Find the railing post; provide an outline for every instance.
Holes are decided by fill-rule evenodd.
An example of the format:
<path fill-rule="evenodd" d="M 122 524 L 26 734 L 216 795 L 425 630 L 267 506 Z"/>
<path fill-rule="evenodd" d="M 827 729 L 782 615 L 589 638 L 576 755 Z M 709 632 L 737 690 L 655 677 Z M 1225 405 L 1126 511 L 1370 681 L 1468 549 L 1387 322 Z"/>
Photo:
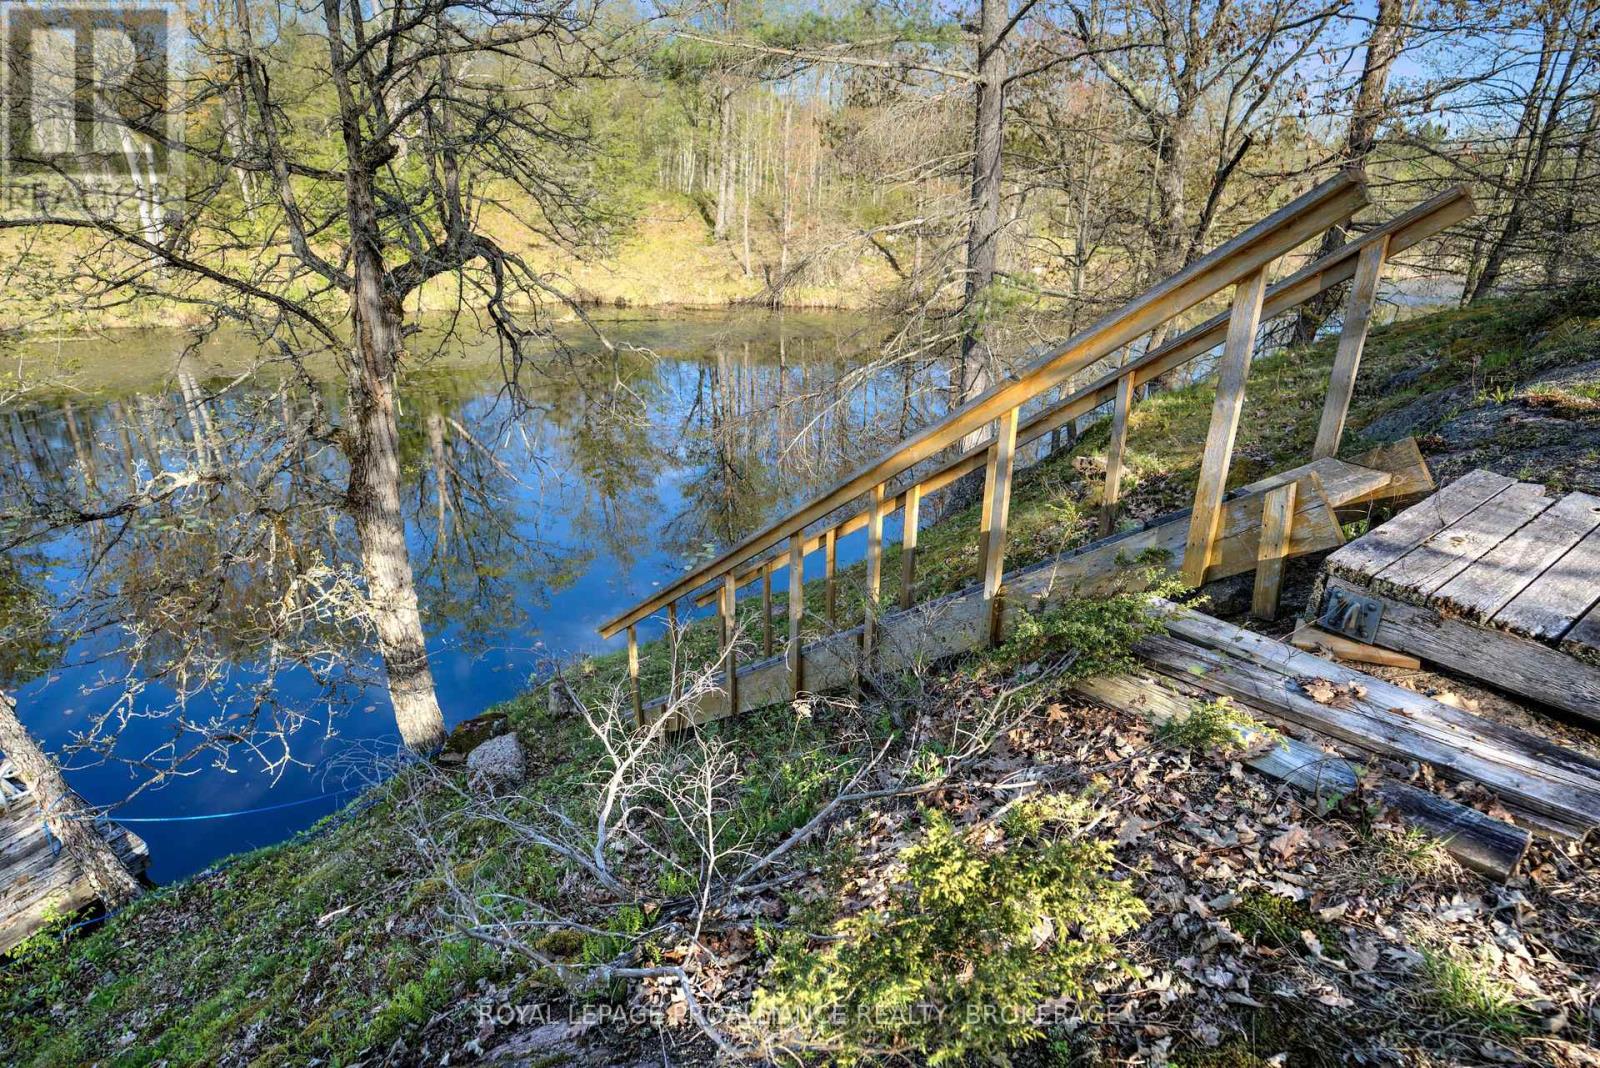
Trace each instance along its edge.
<path fill-rule="evenodd" d="M 678 695 L 679 671 L 678 652 L 679 640 L 678 617 L 676 601 L 668 603 L 667 610 L 669 653 L 671 658 L 668 694 L 669 701 L 675 701 Z"/>
<path fill-rule="evenodd" d="M 1312 454 L 1312 460 L 1335 456 L 1341 440 L 1376 297 L 1377 288 L 1389 247 L 1389 238 L 1386 234 L 1361 249 L 1348 299 L 1327 395 Z"/>
<path fill-rule="evenodd" d="M 1117 380 L 1110 440 L 1108 444 L 1101 518 L 1101 537 L 1109 536 L 1115 529 L 1120 493 L 1120 483 L 1124 466 L 1127 428 L 1134 384 L 1131 370 Z"/>
<path fill-rule="evenodd" d="M 789 634 L 787 649 L 791 697 L 798 697 L 803 685 L 803 660 L 801 640 L 801 629 L 804 607 L 804 582 L 803 577 L 804 535 L 802 530 L 790 536 L 789 553 L 789 587 L 788 610 Z"/>
<path fill-rule="evenodd" d="M 863 661 L 870 661 L 874 649 L 880 605 L 885 484 L 879 483 L 870 491 L 867 529 L 868 537 L 866 561 L 866 587 L 862 653 Z"/>
<path fill-rule="evenodd" d="M 734 573 L 730 570 L 724 574 L 722 605 L 722 620 L 723 648 L 726 659 L 727 692 L 730 714 L 737 714 L 739 710 L 737 700 L 737 657 L 735 647 L 736 624 L 735 607 L 737 586 Z"/>
<path fill-rule="evenodd" d="M 1183 581 L 1196 588 L 1203 584 L 1217 532 L 1234 442 L 1241 413 L 1266 282 L 1265 266 L 1236 284 L 1224 352 L 1219 364 L 1217 389 L 1201 465 L 1182 567 Z"/>
<path fill-rule="evenodd" d="M 997 418 L 994 443 L 987 474 L 985 494 L 988 531 L 983 553 L 983 595 L 989 642 L 993 645 L 999 641 L 1003 611 L 1001 588 L 1004 572 L 1005 545 L 1020 408 L 1012 408 Z"/>
<path fill-rule="evenodd" d="M 763 657 L 772 657 L 774 644 L 773 631 L 772 606 L 772 585 L 771 572 L 763 563 L 761 572 L 762 588 L 763 636 Z"/>
<path fill-rule="evenodd" d="M 830 627 L 837 628 L 836 575 L 836 529 L 831 527 L 823 533 L 825 604 L 825 611 Z"/>
<path fill-rule="evenodd" d="M 1288 554 L 1296 505 L 1297 482 L 1289 481 L 1268 491 L 1263 498 L 1263 510 L 1251 614 L 1257 618 L 1269 621 L 1277 619 L 1284 562 Z"/>
<path fill-rule="evenodd" d="M 627 653 L 632 703 L 635 725 L 643 726 L 643 706 L 640 679 L 640 669 L 636 626 L 630 625 L 627 629 Z"/>
<path fill-rule="evenodd" d="M 900 598 L 899 603 L 901 610 L 909 610 L 914 603 L 915 562 L 919 530 L 921 490 L 921 483 L 912 483 L 905 492 L 905 502 L 903 512 L 902 565 Z"/>

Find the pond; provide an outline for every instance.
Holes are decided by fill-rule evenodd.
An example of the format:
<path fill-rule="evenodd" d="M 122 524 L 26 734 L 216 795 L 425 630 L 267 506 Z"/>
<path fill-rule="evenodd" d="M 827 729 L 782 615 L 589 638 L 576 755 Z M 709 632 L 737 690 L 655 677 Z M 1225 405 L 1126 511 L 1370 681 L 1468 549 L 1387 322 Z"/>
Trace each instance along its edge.
<path fill-rule="evenodd" d="M 48 384 L 0 414 L 0 515 L 54 506 L 57 524 L 0 557 L 0 678 L 36 736 L 67 763 L 70 783 L 150 842 L 156 881 L 182 878 L 229 854 L 279 841 L 340 807 L 398 745 L 393 717 L 362 628 L 338 614 L 334 595 L 354 567 L 353 533 L 338 504 L 344 463 L 330 440 L 287 440 L 281 429 L 318 404 L 337 414 L 344 397 L 331 367 L 306 382 L 260 368 L 242 342 L 145 332 L 24 346 L 34 365 L 56 368 Z M 935 373 L 872 364 L 879 335 L 865 318 L 835 314 L 683 314 L 603 322 L 609 350 L 581 327 L 563 331 L 564 350 L 518 375 L 520 396 L 509 392 L 500 352 L 487 341 L 453 345 L 402 378 L 400 400 L 408 534 L 440 700 L 451 726 L 518 695 L 561 658 L 618 647 L 599 640 L 596 627 L 693 563 L 748 533 L 885 444 L 883 437 L 936 418 L 944 393 Z M 118 506 L 159 472 L 212 472 L 223 466 L 241 477 L 119 513 Z M 274 727 L 251 745 L 202 746 L 207 726 L 253 716 Z M 842 563 L 864 552 L 864 531 L 839 544 Z"/>

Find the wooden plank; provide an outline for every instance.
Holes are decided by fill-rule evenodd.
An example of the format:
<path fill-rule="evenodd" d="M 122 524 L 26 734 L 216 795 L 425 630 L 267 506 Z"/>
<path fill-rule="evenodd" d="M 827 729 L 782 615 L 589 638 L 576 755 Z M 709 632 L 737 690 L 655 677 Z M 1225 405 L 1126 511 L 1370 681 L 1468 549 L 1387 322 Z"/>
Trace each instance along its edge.
<path fill-rule="evenodd" d="M 921 489 L 920 484 L 914 484 L 906 489 L 903 520 L 902 567 L 899 605 L 903 611 L 911 608 L 915 600 L 915 562 L 919 533 Z"/>
<path fill-rule="evenodd" d="M 1561 649 L 1569 655 L 1588 665 L 1600 665 L 1600 605 L 1597 605 L 1569 630 L 1562 642 Z M 1597 702 L 1593 707 L 1600 707 L 1600 701 Z"/>
<path fill-rule="evenodd" d="M 804 538 L 798 535 L 790 539 L 788 556 L 789 580 L 788 612 L 789 634 L 786 652 L 789 676 L 789 693 L 792 699 L 802 693 L 803 683 L 802 628 L 804 604 L 804 580 L 803 576 Z M 832 585 L 830 581 L 828 591 L 831 599 Z"/>
<path fill-rule="evenodd" d="M 1240 677 L 1250 686 L 1269 675 L 1276 679 L 1269 687 L 1270 692 L 1285 691 L 1326 711 L 1310 710 L 1312 717 L 1349 713 L 1341 722 L 1350 734 L 1337 734 L 1331 719 L 1325 732 L 1371 747 L 1375 741 L 1395 745 L 1393 752 L 1458 770 L 1463 775 L 1492 786 L 1499 782 L 1543 798 L 1552 814 L 1579 814 L 1600 826 L 1600 760 L 1553 744 L 1539 735 L 1460 709 L 1208 616 L 1159 601 L 1169 632 L 1159 640 L 1176 640 L 1188 648 L 1211 648 L 1225 659 L 1214 662 L 1219 670 L 1231 670 L 1236 662 L 1253 666 Z M 1312 699 L 1297 679 L 1324 679 L 1334 684 L 1360 687 L 1361 693 L 1327 705 Z M 1529 786 L 1533 779 L 1550 785 L 1551 789 Z M 1210 685 L 1197 677 L 1196 685 Z"/>
<path fill-rule="evenodd" d="M 1411 670 L 1421 669 L 1421 660 L 1413 655 L 1371 645 L 1300 622 L 1289 639 L 1289 644 L 1299 649 L 1347 662 L 1364 663 Z"/>
<path fill-rule="evenodd" d="M 997 419 L 994 444 L 995 458 L 989 473 L 990 483 L 985 496 L 989 498 L 989 531 L 983 554 L 983 594 L 990 618 L 991 642 L 998 642 L 1000 629 L 999 601 L 1004 570 L 1005 547 L 1011 494 L 1019 411 L 1012 409 Z"/>
<path fill-rule="evenodd" d="M 1297 483 L 1289 482 L 1268 491 L 1263 501 L 1263 519 L 1251 613 L 1259 619 L 1271 620 L 1277 617 L 1284 562 L 1289 552 L 1289 539 L 1293 523 Z"/>
<path fill-rule="evenodd" d="M 1365 246 L 1359 255 L 1354 279 L 1347 301 L 1343 324 L 1330 377 L 1330 383 L 1311 457 L 1317 459 L 1336 455 L 1344 430 L 1384 263 L 1388 252 L 1388 238 L 1384 237 Z"/>
<path fill-rule="evenodd" d="M 883 543 L 883 528 L 885 487 L 881 483 L 873 488 L 869 496 L 868 541 L 866 559 L 866 585 L 862 645 L 863 660 L 869 662 L 873 652 L 878 617 L 881 613 L 881 586 Z"/>
<path fill-rule="evenodd" d="M 1344 173 L 1308 192 L 1170 278 L 1163 281 L 1062 344 L 1015 377 L 1005 379 L 939 423 L 920 432 L 788 514 L 599 627 L 602 637 L 609 637 L 668 602 L 693 591 L 730 568 L 760 554 L 895 476 L 932 457 L 1009 411 L 1069 381 L 1076 374 L 1242 279 L 1254 277 L 1283 255 L 1368 203 L 1363 181 L 1354 173 Z"/>
<path fill-rule="evenodd" d="M 1380 496 L 1384 499 L 1397 499 L 1432 493 L 1437 488 L 1431 472 L 1414 437 L 1409 436 L 1399 441 L 1381 445 L 1351 458 L 1349 462 L 1358 466 L 1389 472 L 1392 476 L 1391 482 L 1373 497 L 1351 501 L 1352 505 L 1366 504 Z"/>
<path fill-rule="evenodd" d="M 1219 367 L 1216 394 L 1202 456 L 1191 521 L 1183 559 L 1182 578 L 1195 588 L 1203 583 L 1220 521 L 1220 507 L 1223 499 L 1255 341 L 1266 282 L 1265 268 L 1241 280 L 1235 288 L 1227 338 Z"/>
<path fill-rule="evenodd" d="M 1406 554 L 1417 545 L 1513 484 L 1515 480 L 1484 470 L 1476 470 L 1446 486 L 1433 496 L 1407 509 L 1331 555 L 1326 562 L 1327 571 L 1366 585 L 1371 576 Z"/>
<path fill-rule="evenodd" d="M 1442 586 L 1554 504 L 1538 484 L 1519 482 L 1508 487 L 1433 535 L 1373 576 L 1371 588 L 1414 603 L 1424 603 Z"/>
<path fill-rule="evenodd" d="M 1117 379 L 1116 393 L 1107 454 L 1101 516 L 1101 536 L 1109 536 L 1115 529 L 1124 463 L 1127 433 L 1134 384 L 1131 372 Z"/>
<path fill-rule="evenodd" d="M 1522 829 L 1422 789 L 1356 770 L 1343 758 L 1316 745 L 1281 734 L 1269 740 L 1252 728 L 1235 724 L 1235 730 L 1250 755 L 1240 758 L 1247 767 L 1292 785 L 1312 796 L 1320 805 L 1336 801 L 1365 788 L 1406 823 L 1440 841 L 1446 851 L 1465 867 L 1503 882 L 1514 874 L 1531 843 L 1531 834 Z M 1075 682 L 1074 689 L 1096 701 L 1140 715 L 1159 725 L 1189 716 L 1196 701 L 1209 694 L 1193 695 L 1182 682 L 1149 672 L 1136 671 L 1128 675 Z"/>
<path fill-rule="evenodd" d="M 1600 595 L 1600 529 L 1592 531 L 1530 583 L 1491 618 L 1492 625 L 1542 642 L 1553 643 L 1560 641 L 1595 604 Z"/>
<path fill-rule="evenodd" d="M 1488 622 L 1496 613 L 1600 524 L 1600 498 L 1575 492 L 1557 501 L 1437 589 L 1429 601 L 1449 613 L 1482 623 Z"/>
<path fill-rule="evenodd" d="M 1600 668 L 1584 664 L 1566 652 L 1504 630 L 1483 626 L 1442 614 L 1430 606 L 1417 606 L 1386 598 L 1375 641 L 1378 645 L 1412 654 L 1493 686 L 1577 715 L 1593 723 L 1600 723 Z M 1334 575 L 1327 580 L 1326 590 L 1344 589 L 1367 594 L 1367 590 Z"/>
<path fill-rule="evenodd" d="M 1322 733 L 1384 756 L 1430 763 L 1446 779 L 1474 781 L 1501 795 L 1564 820 L 1591 828 L 1600 825 L 1600 780 L 1585 789 L 1548 773 L 1537 761 L 1522 755 L 1497 753 L 1465 736 L 1458 741 L 1443 730 L 1421 726 L 1378 706 L 1371 698 L 1378 680 L 1305 653 L 1297 653 L 1317 665 L 1289 673 L 1277 666 L 1198 645 L 1179 636 L 1143 638 L 1136 646 L 1137 655 L 1155 668 L 1214 693 L 1272 710 L 1274 718 Z M 1326 678 L 1345 671 L 1357 676 L 1369 696 L 1351 699 L 1349 705 L 1322 704 L 1306 694 L 1297 678 Z"/>

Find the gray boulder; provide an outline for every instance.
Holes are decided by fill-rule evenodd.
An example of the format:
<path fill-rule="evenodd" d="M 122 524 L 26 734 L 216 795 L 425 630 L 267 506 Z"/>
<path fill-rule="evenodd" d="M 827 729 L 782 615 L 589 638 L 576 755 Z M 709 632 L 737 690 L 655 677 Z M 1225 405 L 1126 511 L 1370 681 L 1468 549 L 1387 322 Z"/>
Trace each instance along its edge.
<path fill-rule="evenodd" d="M 491 739 L 478 746 L 467 756 L 466 766 L 473 777 L 497 784 L 514 784 L 522 782 L 526 775 L 526 764 L 523 750 L 516 734 L 506 734 Z"/>

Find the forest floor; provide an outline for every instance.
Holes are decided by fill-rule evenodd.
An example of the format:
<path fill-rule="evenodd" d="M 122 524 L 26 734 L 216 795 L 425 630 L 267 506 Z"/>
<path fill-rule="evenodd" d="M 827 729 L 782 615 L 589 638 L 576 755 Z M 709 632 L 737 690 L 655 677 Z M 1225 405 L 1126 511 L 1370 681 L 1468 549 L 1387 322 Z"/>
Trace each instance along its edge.
<path fill-rule="evenodd" d="M 1501 886 L 1459 869 L 1439 847 L 1388 822 L 1355 798 L 1325 812 L 1248 769 L 1211 708 L 1169 731 L 1071 696 L 1073 677 L 1116 667 L 1145 621 L 1132 594 L 1042 618 L 1044 657 L 1009 647 L 871 686 L 866 696 L 765 709 L 651 751 L 628 830 L 592 853 L 562 850 L 588 844 L 618 739 L 541 691 L 502 709 L 530 757 L 522 785 L 495 789 L 448 769 L 411 768 L 306 835 L 157 892 L 77 938 L 39 937 L 0 972 L 0 1062 L 19 1065 L 124 1064 L 698 1064 L 717 1053 L 693 1006 L 721 1038 L 788 1064 L 855 1060 L 1032 1065 L 1168 1063 L 1193 1066 L 1514 1063 L 1600 1065 L 1600 856 L 1594 846 L 1537 841 L 1517 877 Z M 1420 317 L 1374 331 L 1359 380 L 1347 451 L 1415 434 L 1441 483 L 1480 466 L 1569 490 L 1600 492 L 1600 290 L 1588 289 Z M 1321 344 L 1264 358 L 1254 368 L 1232 476 L 1236 484 L 1305 460 L 1332 354 Z M 1104 426 L 1022 473 L 1013 505 L 1010 562 L 1019 566 L 1090 538 Z M 1140 518 L 1185 505 L 1212 394 L 1202 382 L 1134 406 L 1129 511 Z M 976 568 L 976 516 L 969 508 L 922 531 L 923 593 L 961 587 Z M 1457 678 L 1423 671 L 1390 677 L 1597 751 L 1596 738 Z M 594 717 L 619 705 L 620 658 L 576 663 L 564 676 Z M 624 957 L 654 974 L 572 988 L 569 972 Z M 706 836 L 671 811 L 694 803 L 697 775 L 707 783 Z M 903 1010 L 929 993 L 964 1015 L 931 1019 Z M 644 647 L 647 689 L 666 677 L 660 646 Z M 1317 566 L 1300 560 L 1291 571 L 1290 603 Z M 701 876 L 709 865 L 724 876 L 708 909 Z M 687 635 L 690 657 L 713 641 L 702 626 Z M 697 1001 L 686 1002 L 675 968 L 691 978 Z M 1208 610 L 1233 611 L 1223 587 Z M 1445 791 L 1419 766 L 1415 783 Z M 843 613 L 860 608 L 847 580 Z"/>

